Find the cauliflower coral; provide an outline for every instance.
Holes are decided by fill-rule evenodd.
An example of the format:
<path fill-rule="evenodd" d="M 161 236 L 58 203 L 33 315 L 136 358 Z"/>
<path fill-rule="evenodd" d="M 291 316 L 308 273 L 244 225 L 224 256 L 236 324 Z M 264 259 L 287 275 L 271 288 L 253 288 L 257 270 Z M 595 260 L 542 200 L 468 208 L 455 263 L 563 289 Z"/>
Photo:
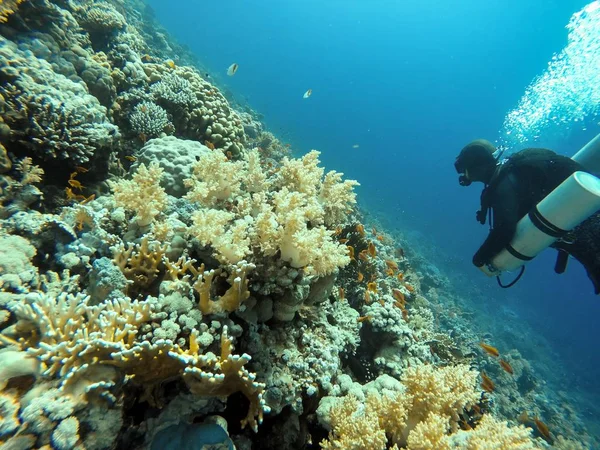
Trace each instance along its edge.
<path fill-rule="evenodd" d="M 531 437 L 531 430 L 522 426 L 512 427 L 488 414 L 484 415 L 474 429 L 467 431 L 458 429 L 459 414 L 468 409 L 480 399 L 480 393 L 476 389 L 477 373 L 465 365 L 437 368 L 428 364 L 407 369 L 402 381 L 405 391 L 368 391 L 363 404 L 352 394 L 336 400 L 326 415 L 330 428 L 329 439 L 321 442 L 322 449 L 369 450 L 385 450 L 390 444 L 392 449 L 405 448 L 409 450 L 448 450 L 453 449 L 476 450 L 531 450 L 541 448 Z"/>
<path fill-rule="evenodd" d="M 319 166 L 319 152 L 313 150 L 300 159 L 284 159 L 279 171 L 269 176 L 261 167 L 258 149 L 248 152 L 247 159 L 233 162 L 217 150 L 201 156 L 193 168 L 193 177 L 185 181 L 189 191 L 185 198 L 197 204 L 200 208 L 192 215 L 193 223 L 188 231 L 203 244 L 212 246 L 218 259 L 225 263 L 235 263 L 252 254 L 254 249 L 260 250 L 265 257 L 279 254 L 280 258 L 296 268 L 306 268 L 308 272 L 319 276 L 326 275 L 350 262 L 346 247 L 333 239 L 333 227 L 343 224 L 357 199 L 353 189 L 358 183 L 353 180 L 342 180 L 342 174 L 334 171 L 324 174 L 324 169 Z"/>

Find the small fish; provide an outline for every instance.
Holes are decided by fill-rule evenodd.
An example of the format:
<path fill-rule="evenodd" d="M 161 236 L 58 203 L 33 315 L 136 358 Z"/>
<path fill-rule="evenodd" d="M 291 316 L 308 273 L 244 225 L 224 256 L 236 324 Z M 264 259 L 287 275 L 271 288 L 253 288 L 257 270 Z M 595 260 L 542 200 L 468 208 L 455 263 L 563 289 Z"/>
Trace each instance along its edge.
<path fill-rule="evenodd" d="M 362 282 L 364 279 L 364 274 L 363 276 L 362 272 L 358 272 L 357 280 L 358 282 Z"/>
<path fill-rule="evenodd" d="M 369 290 L 365 290 L 364 295 L 364 299 L 366 304 L 370 304 L 371 302 L 370 294 Z"/>
<path fill-rule="evenodd" d="M 349 245 L 347 247 L 348 252 L 348 256 L 349 256 L 351 260 L 355 260 L 355 248 Z"/>
<path fill-rule="evenodd" d="M 482 389 L 483 389 L 488 392 L 493 392 L 495 388 L 495 385 L 491 379 L 483 372 L 481 372 L 482 381 L 481 384 Z"/>
<path fill-rule="evenodd" d="M 339 239 L 339 241 L 341 244 L 345 244 L 350 240 L 346 238 L 341 238 L 343 239 Z"/>
<path fill-rule="evenodd" d="M 373 242 L 369 241 L 368 248 L 368 252 L 371 257 L 375 257 L 377 254 L 375 244 L 374 246 Z"/>
<path fill-rule="evenodd" d="M 344 288 L 340 287 L 339 288 L 339 292 L 338 290 L 339 295 L 339 299 L 340 301 L 345 299 L 345 292 Z"/>
<path fill-rule="evenodd" d="M 405 304 L 405 297 L 403 293 L 398 289 L 392 289 L 392 293 L 394 298 L 399 302 L 402 304 Z"/>
<path fill-rule="evenodd" d="M 356 230 L 361 236 L 365 236 L 365 233 L 364 226 L 360 223 L 355 226 Z"/>
<path fill-rule="evenodd" d="M 138 161 L 136 160 L 138 159 L 134 156 L 130 155 L 126 155 L 125 158 L 126 159 L 132 162 Z"/>
<path fill-rule="evenodd" d="M 304 94 L 303 97 L 304 99 L 308 99 L 312 94 L 312 89 L 308 89 Z"/>
<path fill-rule="evenodd" d="M 174 69 L 176 66 L 173 60 L 168 60 L 164 62 L 166 63 L 166 64 L 169 68 Z"/>
<path fill-rule="evenodd" d="M 499 362 L 500 365 L 507 373 L 512 374 L 514 373 L 512 368 L 510 364 L 507 361 L 500 359 Z"/>
<path fill-rule="evenodd" d="M 233 76 L 237 72 L 238 68 L 239 67 L 237 63 L 234 63 L 230 65 L 227 70 L 227 75 L 229 76 Z"/>
<path fill-rule="evenodd" d="M 550 431 L 546 424 L 543 422 L 537 417 L 535 417 L 534 420 L 536 426 L 539 432 L 546 440 L 550 440 L 551 438 Z"/>
<path fill-rule="evenodd" d="M 498 349 L 494 347 L 483 342 L 479 342 L 481 343 L 479 344 L 484 351 L 490 355 L 495 357 L 499 357 L 499 353 Z"/>
<path fill-rule="evenodd" d="M 85 168 L 81 166 L 76 166 L 75 168 L 77 172 L 81 173 L 85 173 L 89 172 L 89 169 Z"/>
<path fill-rule="evenodd" d="M 353 149 L 357 149 L 361 146 L 359 144 L 355 144 L 353 145 L 352 146 Z"/>
<path fill-rule="evenodd" d="M 376 282 L 369 282 L 367 285 L 367 290 L 374 293 L 377 293 L 377 286 Z"/>
<path fill-rule="evenodd" d="M 395 270 L 398 270 L 398 266 L 397 263 L 391 260 L 385 260 L 385 262 L 388 268 Z"/>

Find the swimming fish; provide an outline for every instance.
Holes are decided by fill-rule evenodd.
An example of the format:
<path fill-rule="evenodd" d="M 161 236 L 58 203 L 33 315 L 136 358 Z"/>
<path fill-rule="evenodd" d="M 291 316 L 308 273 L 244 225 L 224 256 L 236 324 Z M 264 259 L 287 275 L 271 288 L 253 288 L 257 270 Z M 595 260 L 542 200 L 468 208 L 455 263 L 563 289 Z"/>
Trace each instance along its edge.
<path fill-rule="evenodd" d="M 312 94 L 312 89 L 308 89 L 304 94 L 303 97 L 304 99 L 308 99 Z"/>
<path fill-rule="evenodd" d="M 357 149 L 361 146 L 359 144 L 355 144 L 353 145 L 352 146 L 353 149 Z"/>
<path fill-rule="evenodd" d="M 481 372 L 481 376 L 482 380 L 481 385 L 482 389 L 483 389 L 488 392 L 493 392 L 495 388 L 495 385 L 491 379 L 483 372 Z"/>
<path fill-rule="evenodd" d="M 237 63 L 232 63 L 227 70 L 227 75 L 229 76 L 233 76 L 237 72 L 238 68 L 239 67 Z"/>
<path fill-rule="evenodd" d="M 499 362 L 500 365 L 507 373 L 512 374 L 514 373 L 512 368 L 510 364 L 507 361 L 500 359 Z"/>
<path fill-rule="evenodd" d="M 494 347 L 483 342 L 479 342 L 481 343 L 479 344 L 483 350 L 487 353 L 492 356 L 497 357 L 499 356 L 499 351 Z"/>
<path fill-rule="evenodd" d="M 536 426 L 539 432 L 546 440 L 550 440 L 551 438 L 550 432 L 549 429 L 545 423 L 541 421 L 538 417 L 535 417 L 534 420 Z"/>

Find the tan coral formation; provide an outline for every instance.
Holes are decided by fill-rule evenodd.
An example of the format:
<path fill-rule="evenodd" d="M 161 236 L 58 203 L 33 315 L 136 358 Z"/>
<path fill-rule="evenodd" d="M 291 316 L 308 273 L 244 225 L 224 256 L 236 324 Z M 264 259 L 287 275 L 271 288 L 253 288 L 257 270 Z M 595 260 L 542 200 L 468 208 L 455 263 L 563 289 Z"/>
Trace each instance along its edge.
<path fill-rule="evenodd" d="M 244 367 L 250 360 L 249 354 L 234 355 L 232 343 L 224 326 L 221 338 L 221 350 L 218 356 L 201 350 L 194 333 L 189 336 L 189 342 L 183 347 L 168 340 L 159 340 L 153 343 L 138 340 L 139 328 L 153 319 L 154 302 L 150 300 L 139 302 L 125 298 L 92 306 L 88 304 L 89 298 L 82 295 L 63 294 L 56 299 L 50 296 L 30 294 L 26 303 L 15 303 L 13 310 L 20 322 L 0 333 L 0 341 L 23 354 L 23 359 L 36 358 L 41 364 L 40 374 L 43 378 L 60 380 L 59 388 L 68 394 L 77 397 L 103 398 L 113 403 L 117 401 L 116 392 L 120 379 L 124 376 L 145 387 L 181 375 L 195 394 L 211 396 L 225 396 L 238 391 L 248 396 L 251 406 L 243 423 L 256 429 L 267 407 L 262 398 L 264 385 L 255 381 L 255 376 Z"/>
<path fill-rule="evenodd" d="M 324 176 L 324 169 L 319 166 L 319 152 L 313 150 L 300 159 L 285 158 L 277 175 L 269 176 L 261 167 L 258 151 L 253 149 L 246 160 L 230 161 L 217 151 L 203 154 L 194 166 L 192 178 L 185 181 L 190 190 L 185 198 L 202 206 L 194 213 L 190 233 L 204 245 L 211 245 L 216 251 L 216 256 L 223 262 L 235 263 L 251 254 L 254 248 L 259 248 L 265 256 L 273 256 L 280 251 L 280 258 L 296 268 L 306 267 L 309 273 L 325 276 L 350 262 L 346 247 L 335 240 L 333 226 L 345 221 L 351 208 L 356 202 L 356 195 L 352 188 L 359 183 L 352 180 L 341 181 L 341 174 L 332 171 Z"/>
<path fill-rule="evenodd" d="M 459 414 L 462 414 L 478 401 L 481 394 L 475 389 L 477 373 L 465 365 L 436 368 L 430 365 L 424 365 L 408 370 L 403 378 L 404 391 L 368 391 L 364 403 L 351 393 L 333 404 L 328 414 L 328 422 L 331 428 L 329 439 L 320 443 L 323 449 L 383 450 L 390 445 L 394 448 L 405 448 L 411 450 L 449 450 L 453 448 L 476 449 L 515 450 L 541 449 L 541 445 L 532 439 L 531 430 L 522 426 L 512 427 L 488 414 L 484 415 L 475 428 L 469 431 L 460 430 L 458 426 Z"/>

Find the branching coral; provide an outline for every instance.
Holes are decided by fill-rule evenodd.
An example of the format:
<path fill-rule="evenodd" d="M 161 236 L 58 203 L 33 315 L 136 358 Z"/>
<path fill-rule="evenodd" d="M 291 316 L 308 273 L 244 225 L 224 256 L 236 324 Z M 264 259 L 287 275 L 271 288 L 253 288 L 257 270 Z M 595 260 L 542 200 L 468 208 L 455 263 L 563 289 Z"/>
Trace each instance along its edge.
<path fill-rule="evenodd" d="M 134 283 L 139 288 L 148 288 L 154 281 L 157 277 L 166 249 L 166 247 L 160 245 L 156 242 L 151 244 L 148 238 L 144 237 L 139 244 L 128 244 L 127 249 L 122 243 L 114 249 L 114 262 L 121 270 L 127 279 Z"/>
<path fill-rule="evenodd" d="M 156 163 L 151 163 L 148 168 L 143 164 L 140 165 L 131 180 L 109 181 L 110 185 L 114 193 L 114 198 L 117 205 L 135 213 L 135 218 L 138 226 L 143 227 L 151 224 L 157 215 L 161 213 L 166 207 L 167 203 L 167 196 L 164 190 L 160 185 L 160 181 L 163 174 L 163 169 Z"/>
<path fill-rule="evenodd" d="M 28 295 L 26 303 L 16 303 L 13 309 L 20 322 L 0 335 L 1 342 L 38 359 L 41 364 L 41 377 L 60 380 L 59 389 L 75 399 L 93 396 L 115 403 L 118 387 L 125 375 L 133 382 L 146 387 L 180 375 L 195 394 L 209 396 L 225 396 L 240 391 L 250 399 L 250 409 L 242 424 L 249 425 L 256 430 L 265 412 L 269 410 L 262 398 L 264 385 L 255 381 L 255 376 L 244 367 L 251 359 L 248 354 L 234 355 L 232 343 L 224 326 L 222 335 L 220 355 L 202 353 L 197 338 L 197 332 L 190 334 L 188 345 L 184 347 L 167 340 L 160 340 L 154 343 L 137 339 L 140 325 L 152 321 L 155 302 L 151 301 L 137 302 L 125 298 L 92 306 L 88 305 L 88 296 L 62 294 L 56 299 L 47 295 Z M 36 330 L 24 334 L 23 330 Z"/>

